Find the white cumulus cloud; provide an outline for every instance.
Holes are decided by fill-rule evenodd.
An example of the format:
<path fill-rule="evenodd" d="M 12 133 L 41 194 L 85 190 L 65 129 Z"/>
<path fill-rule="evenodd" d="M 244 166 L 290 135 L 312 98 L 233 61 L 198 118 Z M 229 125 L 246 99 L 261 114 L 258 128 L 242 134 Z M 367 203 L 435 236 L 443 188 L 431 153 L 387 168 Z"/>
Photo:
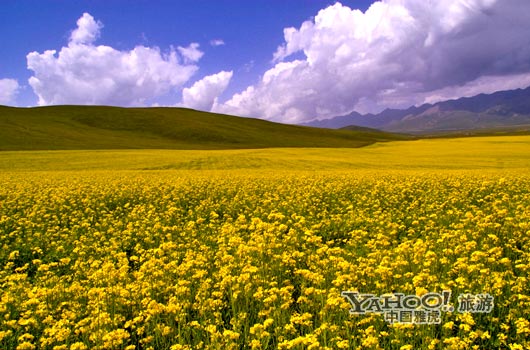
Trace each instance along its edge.
<path fill-rule="evenodd" d="M 305 22 L 298 28 L 285 28 L 284 41 L 273 55 L 274 66 L 266 72 L 258 83 L 235 95 L 219 107 L 224 112 L 286 122 L 301 122 L 317 118 L 346 114 L 354 110 L 362 112 L 376 112 L 387 107 L 399 108 L 425 102 L 450 88 L 459 88 L 463 91 L 490 89 L 494 79 L 504 83 L 498 86 L 512 86 L 507 82 L 527 81 L 519 76 L 530 74 L 530 0 L 450 0 L 428 1 L 406 0 L 384 0 L 373 3 L 365 13 L 337 3 L 318 12 L 314 19 Z M 290 60 L 295 53 L 297 60 Z"/>
<path fill-rule="evenodd" d="M 183 89 L 182 96 L 182 104 L 186 107 L 206 111 L 210 111 L 216 108 L 218 102 L 217 100 L 219 95 L 223 93 L 227 87 L 232 77 L 233 73 L 232 71 L 221 71 L 219 73 L 207 76 L 196 82 L 189 88 Z"/>
<path fill-rule="evenodd" d="M 6 105 L 13 104 L 16 96 L 19 89 L 20 88 L 18 83 L 17 80 L 11 79 L 0 79 L 0 104 Z"/>
<path fill-rule="evenodd" d="M 197 62 L 202 57 L 204 53 L 199 50 L 199 44 L 197 43 L 192 43 L 187 47 L 178 47 L 178 50 L 183 57 L 190 62 Z"/>
<path fill-rule="evenodd" d="M 99 37 L 103 25 L 95 20 L 90 14 L 86 13 L 77 22 L 77 29 L 72 31 L 68 45 L 58 50 L 48 50 L 42 53 L 32 52 L 27 55 L 27 67 L 34 72 L 29 83 L 38 97 L 38 105 L 63 104 L 98 104 L 127 106 L 144 105 L 150 100 L 179 88 L 199 69 L 194 63 L 200 58 L 197 47 L 192 43 L 181 56 L 173 48 L 164 54 L 158 47 L 137 46 L 130 51 L 121 51 L 105 45 L 94 45 L 94 41 Z"/>
<path fill-rule="evenodd" d="M 84 13 L 81 18 L 78 19 L 77 24 L 78 27 L 72 31 L 70 38 L 70 42 L 76 44 L 90 44 L 99 38 L 102 27 L 103 29 L 103 25 L 101 22 L 97 21 L 88 13 Z"/>

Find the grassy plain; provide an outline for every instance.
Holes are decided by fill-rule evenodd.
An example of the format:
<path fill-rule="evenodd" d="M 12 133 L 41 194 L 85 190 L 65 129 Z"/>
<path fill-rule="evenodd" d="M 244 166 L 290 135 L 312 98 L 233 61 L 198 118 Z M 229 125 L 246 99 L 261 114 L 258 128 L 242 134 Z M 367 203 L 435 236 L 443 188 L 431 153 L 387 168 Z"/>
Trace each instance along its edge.
<path fill-rule="evenodd" d="M 530 275 L 530 136 L 423 140 L 381 143 L 355 149 L 293 148 L 206 151 L 178 150 L 20 151 L 0 152 L 0 349 L 396 349 L 525 349 L 529 347 Z M 490 293 L 495 303 L 492 313 L 441 312 L 439 324 L 388 324 L 380 314 L 349 315 L 350 305 L 340 294 L 346 290 L 379 295 L 392 292 L 420 295 L 451 289 L 451 304 L 457 307 L 459 293 Z"/>

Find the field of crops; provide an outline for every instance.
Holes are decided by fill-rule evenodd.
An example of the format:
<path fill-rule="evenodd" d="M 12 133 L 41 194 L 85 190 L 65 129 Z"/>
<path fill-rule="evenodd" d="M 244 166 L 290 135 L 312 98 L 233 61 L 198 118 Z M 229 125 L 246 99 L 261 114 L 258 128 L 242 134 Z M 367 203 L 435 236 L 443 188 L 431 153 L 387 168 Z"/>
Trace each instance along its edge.
<path fill-rule="evenodd" d="M 449 349 L 529 349 L 530 279 L 530 206 L 529 137 L 493 140 L 489 149 L 481 138 L 461 141 L 472 149 L 483 147 L 474 159 L 458 148 L 427 161 L 425 155 L 451 140 L 431 141 L 431 149 L 389 151 L 392 146 L 379 146 L 381 157 L 374 158 L 378 147 L 355 150 L 300 150 L 298 161 L 289 151 L 263 151 L 278 157 L 260 155 L 262 161 L 233 170 L 228 150 L 226 169 L 194 170 L 128 170 L 132 168 L 163 168 L 164 164 L 193 164 L 193 154 L 182 151 L 163 152 L 143 165 L 129 159 L 122 169 L 104 170 L 105 153 L 95 153 L 76 162 L 60 162 L 65 153 L 4 153 L 0 158 L 0 268 L 0 349 Z M 421 296 L 450 289 L 453 312 L 443 309 L 438 323 L 389 322 L 383 313 L 349 314 L 352 305 L 340 292 L 351 291 L 379 296 L 389 293 Z M 458 294 L 488 294 L 495 300 L 491 312 L 459 312 Z M 31 161 L 44 155 L 55 159 L 61 171 L 54 171 L 50 161 L 40 172 Z M 97 170 L 64 170 L 83 163 L 96 165 Z M 289 157 L 292 170 L 275 166 Z M 241 153 L 232 153 L 233 159 L 243 160 Z M 333 170 L 325 170 L 327 162 L 334 162 Z M 362 170 L 352 164 L 368 163 Z"/>

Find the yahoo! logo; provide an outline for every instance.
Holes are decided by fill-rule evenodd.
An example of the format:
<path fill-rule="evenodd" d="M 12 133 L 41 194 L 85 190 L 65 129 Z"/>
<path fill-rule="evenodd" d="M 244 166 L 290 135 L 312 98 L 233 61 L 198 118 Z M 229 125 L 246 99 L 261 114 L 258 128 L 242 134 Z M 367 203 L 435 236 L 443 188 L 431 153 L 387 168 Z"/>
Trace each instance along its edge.
<path fill-rule="evenodd" d="M 340 294 L 347 299 L 353 307 L 350 310 L 350 314 L 365 314 L 370 313 L 383 314 L 387 323 L 441 324 L 441 312 L 452 312 L 456 309 L 449 303 L 451 295 L 451 291 L 445 290 L 440 293 L 429 292 L 420 297 L 415 295 L 407 295 L 400 293 L 385 294 L 378 296 L 371 294 L 361 294 L 357 292 L 344 291 Z M 459 305 L 457 310 L 458 312 L 489 313 L 493 308 L 494 304 L 492 295 L 486 294 L 461 294 L 458 298 Z"/>

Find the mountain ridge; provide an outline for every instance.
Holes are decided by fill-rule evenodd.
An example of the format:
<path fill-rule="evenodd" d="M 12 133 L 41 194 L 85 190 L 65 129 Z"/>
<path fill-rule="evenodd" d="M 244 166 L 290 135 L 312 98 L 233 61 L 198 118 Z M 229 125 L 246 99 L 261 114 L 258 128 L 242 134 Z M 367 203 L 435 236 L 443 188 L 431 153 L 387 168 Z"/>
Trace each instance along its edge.
<path fill-rule="evenodd" d="M 530 87 L 523 89 L 500 91 L 490 94 L 480 94 L 475 96 L 443 101 L 431 104 L 424 104 L 420 106 L 413 106 L 406 109 L 387 109 L 377 114 L 361 114 L 356 112 L 324 120 L 317 120 L 302 124 L 308 126 L 328 128 L 341 128 L 351 125 L 374 128 L 390 132 L 411 133 L 428 133 L 445 131 L 474 130 L 493 128 L 504 128 L 510 126 L 530 126 Z"/>

